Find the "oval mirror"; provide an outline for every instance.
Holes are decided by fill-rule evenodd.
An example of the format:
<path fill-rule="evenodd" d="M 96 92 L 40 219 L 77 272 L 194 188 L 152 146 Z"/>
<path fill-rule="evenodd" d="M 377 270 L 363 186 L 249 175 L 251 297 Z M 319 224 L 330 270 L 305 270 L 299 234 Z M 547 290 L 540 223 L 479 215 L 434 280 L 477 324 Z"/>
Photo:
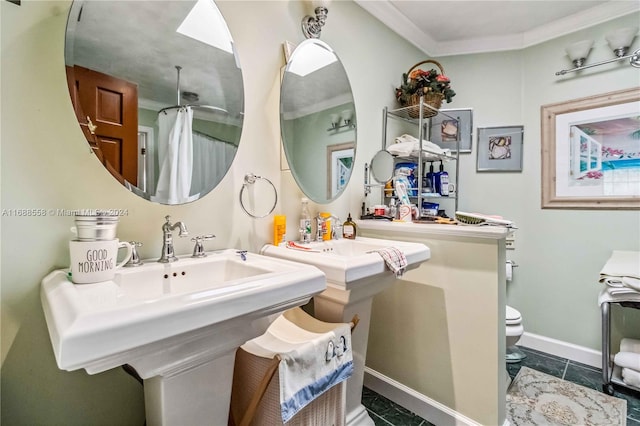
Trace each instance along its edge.
<path fill-rule="evenodd" d="M 90 146 L 110 173 L 131 191 L 149 200 L 165 204 L 179 204 L 196 200 L 211 191 L 224 177 L 236 154 L 242 130 L 244 101 L 242 75 L 233 42 L 225 21 L 213 0 L 191 1 L 74 1 L 71 7 L 66 30 L 65 57 L 67 80 L 76 117 Z"/>
<path fill-rule="evenodd" d="M 379 183 L 383 184 L 389 181 L 393 177 L 394 163 L 394 159 L 391 153 L 385 150 L 379 150 L 374 156 L 371 161 L 371 172 L 374 179 Z"/>
<path fill-rule="evenodd" d="M 309 199 L 321 204 L 332 201 L 343 192 L 349 180 L 354 165 L 356 146 L 356 119 L 355 106 L 348 77 L 342 64 L 333 50 L 325 43 L 317 39 L 307 39 L 295 48 L 286 67 L 282 81 L 280 107 L 281 132 L 286 157 L 295 180 L 302 191 Z"/>

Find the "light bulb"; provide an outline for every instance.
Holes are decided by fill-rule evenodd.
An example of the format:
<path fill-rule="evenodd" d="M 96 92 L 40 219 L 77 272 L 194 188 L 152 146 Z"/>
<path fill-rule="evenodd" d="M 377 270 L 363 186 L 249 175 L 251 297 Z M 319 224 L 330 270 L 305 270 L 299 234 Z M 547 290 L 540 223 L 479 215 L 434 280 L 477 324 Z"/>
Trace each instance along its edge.
<path fill-rule="evenodd" d="M 566 52 L 569 57 L 572 61 L 575 67 L 581 67 L 589 53 L 593 45 L 593 40 L 583 40 L 572 44 L 566 47 Z"/>
<path fill-rule="evenodd" d="M 631 44 L 638 30 L 638 27 L 624 27 L 616 30 L 609 34 L 605 37 L 610 47 L 619 58 L 626 55 L 627 50 Z"/>

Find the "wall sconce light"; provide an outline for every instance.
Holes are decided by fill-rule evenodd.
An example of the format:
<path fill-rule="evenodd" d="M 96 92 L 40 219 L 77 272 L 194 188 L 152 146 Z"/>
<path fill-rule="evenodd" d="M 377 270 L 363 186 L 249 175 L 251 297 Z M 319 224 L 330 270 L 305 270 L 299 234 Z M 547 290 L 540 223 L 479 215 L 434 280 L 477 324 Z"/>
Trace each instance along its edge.
<path fill-rule="evenodd" d="M 339 114 L 335 113 L 330 115 L 331 127 L 327 131 L 337 131 L 344 128 L 353 129 L 355 128 L 355 124 L 353 121 L 353 116 L 354 112 L 350 109 L 345 109 Z"/>
<path fill-rule="evenodd" d="M 626 55 L 629 48 L 637 32 L 638 28 L 631 28 L 627 27 L 625 28 L 620 28 L 609 34 L 605 37 L 610 47 L 614 52 L 617 57 L 622 57 Z"/>
<path fill-rule="evenodd" d="M 593 41 L 589 40 L 584 40 L 572 44 L 565 49 L 575 68 L 576 67 L 582 67 L 593 45 Z"/>
<path fill-rule="evenodd" d="M 601 65 L 626 59 L 629 59 L 629 64 L 636 68 L 640 68 L 640 48 L 631 54 L 626 54 L 638 30 L 637 26 L 632 28 L 620 28 L 609 34 L 605 38 L 616 56 L 615 58 L 588 65 L 584 65 L 587 56 L 594 42 L 587 40 L 578 42 L 571 45 L 566 48 L 567 54 L 572 61 L 575 68 L 556 72 L 556 75 L 563 75 L 572 72 Z"/>
<path fill-rule="evenodd" d="M 302 30 L 304 35 L 307 39 L 312 38 L 320 38 L 322 28 L 325 24 L 328 12 L 328 8 L 327 7 L 330 1 L 326 0 L 317 0 L 312 2 L 314 9 L 315 17 L 308 15 L 303 18 L 302 23 Z"/>

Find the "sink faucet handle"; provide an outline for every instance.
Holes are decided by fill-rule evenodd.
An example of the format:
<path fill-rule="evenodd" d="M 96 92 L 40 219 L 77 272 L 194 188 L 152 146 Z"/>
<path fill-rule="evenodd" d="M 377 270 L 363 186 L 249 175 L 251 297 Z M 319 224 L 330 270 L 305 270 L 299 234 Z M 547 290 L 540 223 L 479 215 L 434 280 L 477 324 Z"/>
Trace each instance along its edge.
<path fill-rule="evenodd" d="M 135 267 L 140 266 L 144 263 L 140 260 L 137 250 L 137 247 L 139 247 L 143 246 L 143 243 L 135 241 L 131 241 L 129 242 L 132 248 L 132 252 L 129 261 L 123 266 L 128 267 Z"/>
<path fill-rule="evenodd" d="M 238 254 L 239 254 L 242 260 L 245 261 L 247 260 L 247 250 L 239 250 L 235 252 Z"/>
<path fill-rule="evenodd" d="M 193 238 L 190 240 L 195 242 L 194 248 L 193 252 L 192 257 L 197 258 L 207 256 L 204 250 L 203 241 L 208 240 L 212 240 L 216 236 L 212 234 L 207 234 L 205 235 L 200 235 Z"/>

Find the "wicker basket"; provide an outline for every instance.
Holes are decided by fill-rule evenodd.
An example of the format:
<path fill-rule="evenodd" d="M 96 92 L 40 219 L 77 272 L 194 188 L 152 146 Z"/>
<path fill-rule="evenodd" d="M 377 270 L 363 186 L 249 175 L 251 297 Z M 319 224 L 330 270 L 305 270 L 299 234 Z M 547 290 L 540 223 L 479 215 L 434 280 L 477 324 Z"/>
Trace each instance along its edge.
<path fill-rule="evenodd" d="M 440 108 L 444 97 L 442 93 L 427 92 L 423 94 L 423 102 L 433 108 L 423 108 L 423 118 L 429 118 L 435 116 Z M 410 117 L 417 118 L 420 116 L 420 93 L 415 93 L 410 96 L 408 103 L 401 106 L 408 107 L 407 111 Z M 428 63 L 433 63 L 439 68 L 440 74 L 444 74 L 444 70 L 441 64 L 434 60 L 425 60 L 411 67 L 407 73 L 408 74 L 421 65 Z"/>

